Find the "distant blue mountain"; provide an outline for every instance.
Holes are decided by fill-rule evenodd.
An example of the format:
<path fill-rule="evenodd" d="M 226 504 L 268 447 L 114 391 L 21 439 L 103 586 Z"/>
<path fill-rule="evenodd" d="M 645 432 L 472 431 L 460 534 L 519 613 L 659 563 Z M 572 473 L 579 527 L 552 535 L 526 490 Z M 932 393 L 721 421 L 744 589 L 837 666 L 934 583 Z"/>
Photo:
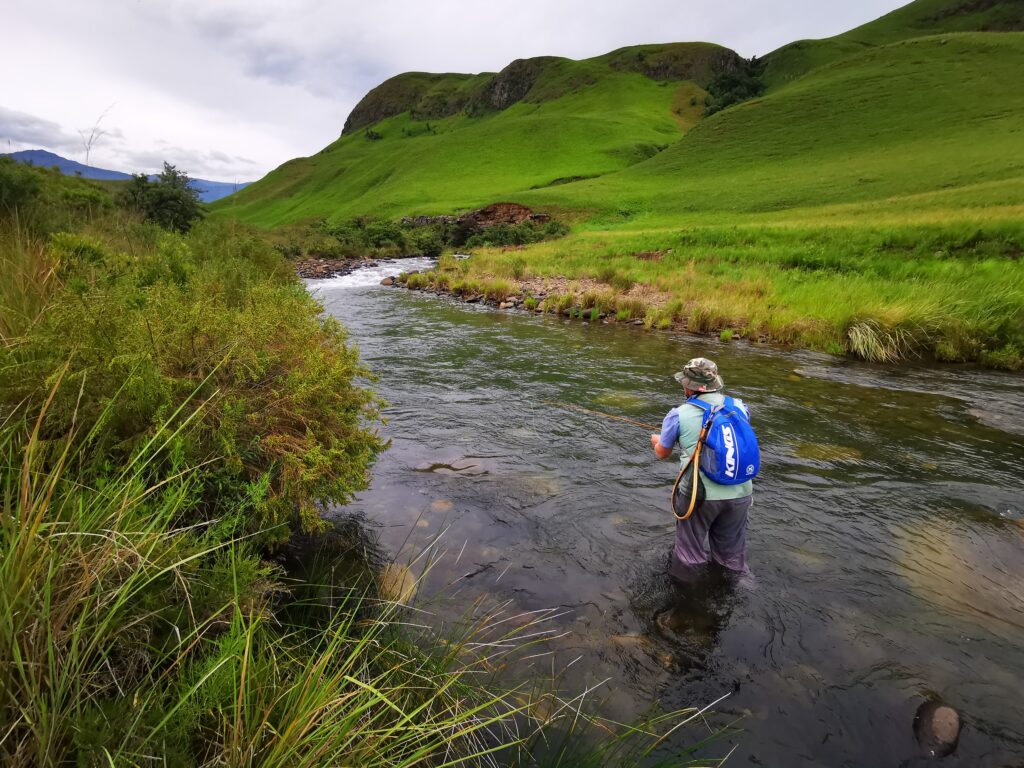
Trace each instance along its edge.
<path fill-rule="evenodd" d="M 17 161 L 43 167 L 57 167 L 64 175 L 79 175 L 86 179 L 105 180 L 127 180 L 131 178 L 130 174 L 86 165 L 63 157 L 48 151 L 38 149 L 20 151 L 5 155 Z M 199 179 L 192 179 L 192 186 L 198 193 L 201 200 L 205 202 L 211 202 L 227 196 L 247 186 L 250 182 L 238 183 L 222 182 Z M 148 177 L 154 179 L 155 174 Z"/>

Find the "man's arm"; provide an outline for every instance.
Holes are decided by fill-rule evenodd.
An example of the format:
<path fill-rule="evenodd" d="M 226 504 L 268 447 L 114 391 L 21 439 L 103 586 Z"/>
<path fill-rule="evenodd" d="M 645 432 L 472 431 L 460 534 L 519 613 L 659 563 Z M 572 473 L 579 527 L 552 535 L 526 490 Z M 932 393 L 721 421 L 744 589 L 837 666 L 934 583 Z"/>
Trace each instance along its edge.
<path fill-rule="evenodd" d="M 667 459 L 672 456 L 673 448 L 677 441 L 679 434 L 679 419 L 677 411 L 674 409 L 666 415 L 663 421 L 662 430 L 661 434 L 651 434 L 651 441 L 652 447 L 657 457 L 661 460 Z"/>
<path fill-rule="evenodd" d="M 651 437 L 652 446 L 656 455 L 660 461 L 670 458 L 673 452 L 672 448 L 666 448 L 662 446 L 660 442 L 661 438 L 661 434 L 652 434 Z"/>

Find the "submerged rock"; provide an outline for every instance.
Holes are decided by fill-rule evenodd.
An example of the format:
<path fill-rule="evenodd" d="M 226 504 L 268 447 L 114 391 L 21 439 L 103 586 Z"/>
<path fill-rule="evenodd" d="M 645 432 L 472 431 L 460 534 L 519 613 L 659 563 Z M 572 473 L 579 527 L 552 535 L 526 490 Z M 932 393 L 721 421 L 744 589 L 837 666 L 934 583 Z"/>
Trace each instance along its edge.
<path fill-rule="evenodd" d="M 382 569 L 378 579 L 378 588 L 380 596 L 386 600 L 401 603 L 407 603 L 415 594 L 417 587 L 417 580 L 408 567 L 395 563 L 389 563 Z"/>
<path fill-rule="evenodd" d="M 953 753 L 957 746 L 961 728 L 961 720 L 957 711 L 951 707 L 940 702 L 931 701 L 923 703 L 918 709 L 913 724 L 915 737 L 922 750 L 930 757 L 944 757 Z"/>
<path fill-rule="evenodd" d="M 429 472 L 440 474 L 473 476 L 487 474 L 489 470 L 481 460 L 469 458 L 459 458 L 459 459 L 429 462 L 423 462 L 414 468 L 419 472 Z"/>
<path fill-rule="evenodd" d="M 856 448 L 840 445 L 820 443 L 799 443 L 795 445 L 792 453 L 794 457 L 799 458 L 827 462 L 857 462 L 863 459 L 863 452 Z"/>

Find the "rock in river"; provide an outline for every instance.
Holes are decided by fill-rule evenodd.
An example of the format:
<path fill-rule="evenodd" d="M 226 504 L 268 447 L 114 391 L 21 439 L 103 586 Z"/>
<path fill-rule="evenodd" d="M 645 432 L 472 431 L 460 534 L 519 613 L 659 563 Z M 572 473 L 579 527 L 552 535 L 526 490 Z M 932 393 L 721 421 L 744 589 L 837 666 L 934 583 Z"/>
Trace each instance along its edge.
<path fill-rule="evenodd" d="M 961 727 L 961 721 L 958 712 L 950 706 L 934 701 L 924 702 L 918 709 L 914 721 L 914 729 L 915 737 L 925 754 L 931 757 L 946 757 L 956 750 Z"/>

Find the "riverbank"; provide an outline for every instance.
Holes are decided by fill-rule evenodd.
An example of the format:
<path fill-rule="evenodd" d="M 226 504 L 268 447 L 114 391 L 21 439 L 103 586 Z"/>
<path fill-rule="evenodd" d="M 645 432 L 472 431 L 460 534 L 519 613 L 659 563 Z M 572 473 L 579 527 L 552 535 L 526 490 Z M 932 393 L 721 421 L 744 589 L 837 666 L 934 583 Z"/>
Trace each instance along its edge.
<path fill-rule="evenodd" d="M 602 227 L 585 224 L 568 237 L 523 248 L 484 248 L 465 261 L 442 257 L 436 270 L 404 278 L 406 288 L 433 290 L 462 298 L 579 318 L 632 323 L 646 327 L 771 342 L 890 364 L 920 358 L 942 362 L 971 362 L 1008 370 L 1024 369 L 1024 225 L 1009 216 L 891 223 L 880 217 L 875 224 L 865 210 L 849 220 L 824 221 L 790 216 L 727 222 L 718 225 Z"/>

